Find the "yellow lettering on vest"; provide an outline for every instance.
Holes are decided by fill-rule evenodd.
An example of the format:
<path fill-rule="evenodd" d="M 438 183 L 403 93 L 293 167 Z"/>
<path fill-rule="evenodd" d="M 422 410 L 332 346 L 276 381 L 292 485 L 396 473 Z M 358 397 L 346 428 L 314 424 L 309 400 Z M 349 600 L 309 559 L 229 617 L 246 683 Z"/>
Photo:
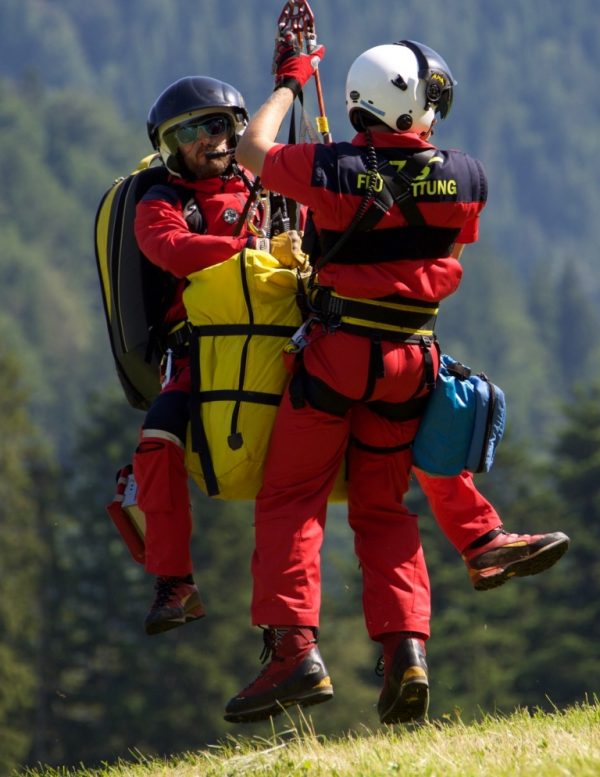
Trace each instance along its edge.
<path fill-rule="evenodd" d="M 435 196 L 449 195 L 454 196 L 457 192 L 457 185 L 455 179 L 441 179 L 437 180 L 415 181 L 412 185 L 413 196 L 416 197 L 424 195 Z"/>
<path fill-rule="evenodd" d="M 357 176 L 356 188 L 360 190 L 368 188 L 370 180 L 372 173 L 359 173 Z M 383 188 L 383 180 L 378 172 L 376 175 L 375 181 L 374 192 L 381 192 Z"/>

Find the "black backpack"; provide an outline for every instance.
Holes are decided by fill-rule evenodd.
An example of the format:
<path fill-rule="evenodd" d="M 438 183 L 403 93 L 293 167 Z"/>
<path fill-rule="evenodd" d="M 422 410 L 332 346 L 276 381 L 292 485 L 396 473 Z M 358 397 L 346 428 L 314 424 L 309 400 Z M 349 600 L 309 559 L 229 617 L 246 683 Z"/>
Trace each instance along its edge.
<path fill-rule="evenodd" d="M 151 186 L 159 184 L 167 185 L 168 171 L 156 153 L 143 159 L 132 173 L 116 180 L 102 198 L 97 210 L 95 222 L 95 243 L 96 259 L 109 337 L 118 376 L 129 404 L 136 409 L 147 410 L 160 390 L 159 365 L 163 354 L 160 346 L 164 316 L 172 301 L 178 281 L 175 277 L 150 262 L 139 249 L 134 234 L 135 206 Z M 201 218 L 197 207 L 189 208 L 190 202 L 195 202 L 189 190 L 170 184 L 181 201 L 188 224 L 193 231 L 201 231 Z"/>

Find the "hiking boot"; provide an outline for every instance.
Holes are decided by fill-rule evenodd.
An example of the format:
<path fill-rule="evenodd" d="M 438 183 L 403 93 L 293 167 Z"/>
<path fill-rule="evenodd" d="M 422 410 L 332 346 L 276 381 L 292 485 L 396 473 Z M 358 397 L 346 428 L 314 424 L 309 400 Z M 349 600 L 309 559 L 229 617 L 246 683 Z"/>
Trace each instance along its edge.
<path fill-rule="evenodd" d="M 383 657 L 379 659 L 376 671 L 379 675 L 384 674 L 384 685 L 378 701 L 377 707 L 381 723 L 387 724 L 402 723 L 420 723 L 425 721 L 429 703 L 429 688 L 425 650 L 422 640 L 407 637 L 399 642 L 390 662 L 384 662 Z"/>
<path fill-rule="evenodd" d="M 475 590 L 488 590 L 501 585 L 514 576 L 520 577 L 538 574 L 553 566 L 568 549 L 570 540 L 568 536 L 561 532 L 533 535 L 510 533 L 499 527 L 475 541 L 463 552 L 462 557 L 465 562 Z"/>
<path fill-rule="evenodd" d="M 281 713 L 284 708 L 296 705 L 305 707 L 327 701 L 333 697 L 333 690 L 327 670 L 317 647 L 317 630 L 310 627 L 268 627 L 263 632 L 264 648 L 261 656 L 262 664 L 271 658 L 256 679 L 227 703 L 224 719 L 229 722 L 249 722 L 262 720 Z"/>
<path fill-rule="evenodd" d="M 193 620 L 202 618 L 205 614 L 198 590 L 191 576 L 183 577 L 158 576 L 155 586 L 156 596 L 145 620 L 145 630 L 148 635 L 158 634 L 183 625 Z"/>

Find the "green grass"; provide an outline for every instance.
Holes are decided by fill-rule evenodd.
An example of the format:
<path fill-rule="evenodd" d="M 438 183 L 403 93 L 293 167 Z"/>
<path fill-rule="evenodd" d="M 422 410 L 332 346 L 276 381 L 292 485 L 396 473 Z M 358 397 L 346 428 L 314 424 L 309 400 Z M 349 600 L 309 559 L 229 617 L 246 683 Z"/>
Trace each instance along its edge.
<path fill-rule="evenodd" d="M 235 777 L 242 774 L 263 777 L 308 777 L 320 775 L 363 777 L 386 775 L 408 777 L 472 777 L 486 775 L 493 777 L 598 777 L 600 773 L 600 704 L 596 700 L 551 713 L 519 710 L 508 716 L 485 716 L 481 721 L 467 725 L 457 720 L 425 725 L 414 729 L 391 727 L 374 732 L 367 730 L 334 739 L 321 738 L 314 730 L 310 718 L 286 716 L 277 720 L 268 737 L 247 739 L 233 738 L 204 750 L 164 760 L 148 759 L 138 753 L 128 761 L 93 770 L 83 768 L 76 770 L 42 768 L 28 771 L 28 777 L 62 777 L 68 775 L 86 777 Z"/>

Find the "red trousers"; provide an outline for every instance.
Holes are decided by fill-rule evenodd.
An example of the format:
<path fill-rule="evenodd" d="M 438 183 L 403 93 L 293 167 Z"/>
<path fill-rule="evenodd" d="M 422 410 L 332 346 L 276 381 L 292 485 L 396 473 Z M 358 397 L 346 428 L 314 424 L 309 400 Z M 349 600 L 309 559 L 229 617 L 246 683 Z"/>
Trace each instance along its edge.
<path fill-rule="evenodd" d="M 307 405 L 295 410 L 285 391 L 272 434 L 263 485 L 256 501 L 252 615 L 254 624 L 318 626 L 321 598 L 320 553 L 325 525 L 327 500 L 346 452 L 351 435 L 366 446 L 391 448 L 411 442 L 418 427 L 418 420 L 395 422 L 374 414 L 362 401 L 356 404 L 342 417 L 334 416 Z M 386 632 L 409 631 L 429 635 L 430 596 L 428 579 L 416 517 L 402 503 L 409 484 L 411 456 L 408 448 L 384 455 L 351 444 L 348 463 L 348 521 L 354 533 L 354 543 L 363 578 L 363 608 L 367 629 L 372 637 Z M 342 395 L 360 401 L 367 387 L 370 362 L 370 339 L 342 332 L 324 335 L 317 329 L 303 354 L 306 371 Z M 382 342 L 385 377 L 377 379 L 370 399 L 401 403 L 413 397 L 421 387 L 425 368 L 421 346 Z"/>
<path fill-rule="evenodd" d="M 402 503 L 409 486 L 411 456 L 409 448 L 383 454 L 373 449 L 400 447 L 413 439 L 419 421 L 396 422 L 376 414 L 360 401 L 341 418 L 308 406 L 295 409 L 285 391 L 272 435 L 263 484 L 256 503 L 255 524 L 256 543 L 252 561 L 253 580 L 252 619 L 254 624 L 318 626 L 321 600 L 320 554 L 325 526 L 327 501 L 352 436 L 363 445 L 350 445 L 348 453 L 348 517 L 363 578 L 362 604 L 367 630 L 372 639 L 389 632 L 408 631 L 429 637 L 430 588 L 416 517 Z M 432 478 L 419 471 L 417 477 L 445 534 L 458 550 L 501 523 L 493 508 L 476 489 L 471 476 L 466 473 L 456 478 Z M 303 353 L 306 371 L 345 397 L 362 398 L 368 381 L 370 340 L 339 331 L 333 334 L 316 334 Z M 382 342 L 385 377 L 377 379 L 370 399 L 398 403 L 412 398 L 423 380 L 423 353 L 419 346 Z"/>
<path fill-rule="evenodd" d="M 146 518 L 145 542 L 145 570 L 151 574 L 170 576 L 187 576 L 193 569 L 190 546 L 192 530 L 192 520 L 187 471 L 185 465 L 185 437 L 189 415 L 190 372 L 186 359 L 177 363 L 174 375 L 147 413 L 140 437 L 140 442 L 133 458 L 134 473 L 138 489 L 137 501 Z"/>
<path fill-rule="evenodd" d="M 500 517 L 490 502 L 477 490 L 472 474 L 466 471 L 455 477 L 434 477 L 414 467 L 413 471 L 420 486 L 428 500 L 432 513 L 445 536 L 460 553 L 472 542 L 503 523 Z"/>

